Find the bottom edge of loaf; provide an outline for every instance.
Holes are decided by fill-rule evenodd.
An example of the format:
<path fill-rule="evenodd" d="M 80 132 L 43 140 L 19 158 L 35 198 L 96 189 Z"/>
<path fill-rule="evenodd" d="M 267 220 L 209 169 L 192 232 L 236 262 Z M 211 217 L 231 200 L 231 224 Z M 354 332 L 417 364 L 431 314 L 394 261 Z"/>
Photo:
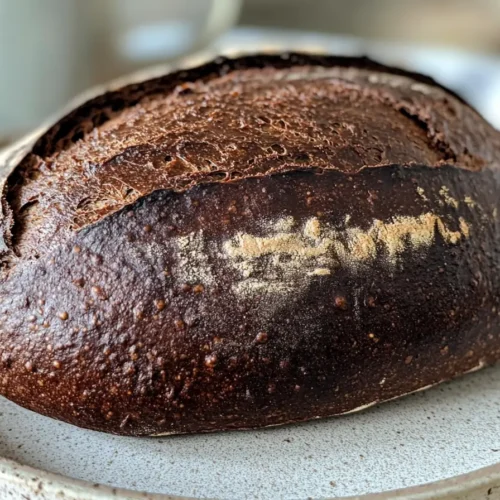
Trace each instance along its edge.
<path fill-rule="evenodd" d="M 494 366 L 494 363 L 490 364 L 483 360 L 480 360 L 479 364 L 472 368 L 458 375 L 454 379 L 446 378 L 439 381 L 405 393 L 383 400 L 376 400 L 347 411 L 338 413 L 333 413 L 329 415 L 322 415 L 309 417 L 299 420 L 292 420 L 259 426 L 239 427 L 222 428 L 216 429 L 197 430 L 196 433 L 209 433 L 225 431 L 248 431 L 264 429 L 308 422 L 309 421 L 343 416 L 360 412 L 377 405 L 390 402 L 414 394 L 425 391 L 446 382 L 452 381 L 468 374 L 476 372 L 484 368 Z M 190 431 L 172 431 L 152 434 L 144 437 L 167 437 L 177 435 L 195 434 Z"/>

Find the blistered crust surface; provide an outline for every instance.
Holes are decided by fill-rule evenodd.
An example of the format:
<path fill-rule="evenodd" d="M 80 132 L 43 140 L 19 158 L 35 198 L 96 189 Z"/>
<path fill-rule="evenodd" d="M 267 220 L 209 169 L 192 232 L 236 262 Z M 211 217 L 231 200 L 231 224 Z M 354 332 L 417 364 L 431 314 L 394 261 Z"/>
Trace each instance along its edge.
<path fill-rule="evenodd" d="M 106 119 L 100 115 L 82 118 L 80 127 L 74 126 L 63 148 L 61 139 L 48 146 L 36 148 L 11 178 L 6 203 L 13 210 L 12 245 L 18 255 L 39 256 L 55 234 L 84 227 L 158 189 L 184 190 L 201 182 L 220 182 L 314 167 L 354 173 L 365 167 L 375 167 L 393 164 L 410 165 L 414 163 L 435 166 L 450 164 L 473 170 L 499 163 L 499 135 L 468 106 L 438 86 L 393 73 L 389 68 L 367 69 L 358 61 L 360 67 L 335 65 L 335 59 L 314 60 L 298 56 L 277 67 L 254 62 L 243 65 L 222 64 L 208 75 L 187 73 L 184 81 L 158 92 L 140 95 L 116 114 L 109 108 Z"/>
<path fill-rule="evenodd" d="M 500 360 L 500 220 L 500 182 L 498 134 L 467 105 L 427 79 L 358 60 L 294 56 L 286 59 L 264 57 L 217 63 L 104 95 L 69 114 L 36 143 L 32 152 L 9 178 L 3 202 L 3 236 L 8 248 L 0 290 L 0 394 L 32 410 L 85 427 L 129 435 L 196 432 L 268 426 L 348 412 L 376 401 L 388 400 Z"/>
<path fill-rule="evenodd" d="M 499 204 L 499 177 L 488 170 L 477 173 L 449 167 L 392 167 L 366 170 L 351 178 L 339 172 L 297 172 L 226 184 L 200 185 L 183 194 L 158 190 L 132 206 L 74 234 L 72 239 L 55 246 L 48 256 L 16 266 L 1 290 L 0 393 L 31 409 L 83 426 L 124 434 L 178 433 L 264 426 L 347 412 L 373 401 L 384 401 L 455 376 L 500 359 Z"/>

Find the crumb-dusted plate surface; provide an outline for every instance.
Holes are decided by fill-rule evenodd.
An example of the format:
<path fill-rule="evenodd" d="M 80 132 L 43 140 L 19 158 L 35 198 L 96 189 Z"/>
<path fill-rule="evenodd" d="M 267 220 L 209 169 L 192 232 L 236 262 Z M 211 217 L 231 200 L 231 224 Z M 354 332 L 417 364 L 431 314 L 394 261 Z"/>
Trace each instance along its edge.
<path fill-rule="evenodd" d="M 497 463 L 500 459 L 500 365 L 468 376 L 456 381 L 356 414 L 298 425 L 255 431 L 151 439 L 117 437 L 79 429 L 26 411 L 0 398 L 0 456 L 13 459 L 23 464 L 80 479 L 135 490 L 203 498 L 234 499 L 300 499 L 355 495 L 408 487 L 455 476 Z"/>

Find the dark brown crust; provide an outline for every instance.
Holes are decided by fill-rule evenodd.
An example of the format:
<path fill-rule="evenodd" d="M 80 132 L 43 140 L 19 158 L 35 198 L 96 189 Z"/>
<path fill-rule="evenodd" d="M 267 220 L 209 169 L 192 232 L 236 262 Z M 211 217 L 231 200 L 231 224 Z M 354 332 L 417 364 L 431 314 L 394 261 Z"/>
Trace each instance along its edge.
<path fill-rule="evenodd" d="M 500 358 L 500 222 L 500 186 L 498 134 L 473 111 L 450 94 L 449 105 L 465 119 L 444 142 L 423 141 L 412 158 L 382 165 L 367 161 L 350 168 L 347 152 L 333 168 L 315 161 L 286 168 L 259 172 L 221 183 L 200 177 L 174 191 L 175 186 L 150 185 L 138 200 L 119 207 L 77 232 L 65 218 L 54 239 L 42 237 L 43 248 L 34 259 L 32 235 L 24 247 L 6 241 L 12 251 L 26 250 L 26 255 L 8 258 L 0 289 L 0 393 L 29 409 L 85 427 L 120 434 L 143 435 L 260 427 L 343 413 L 450 379 Z M 96 100 L 65 119 L 38 142 L 33 152 L 43 160 L 63 146 L 60 130 L 69 131 L 85 114 L 121 101 L 120 109 L 145 96 L 167 91 L 183 81 L 191 81 L 242 68 L 308 65 L 346 66 L 403 74 L 364 60 L 296 56 L 286 59 L 262 57 L 222 62 L 141 85 Z M 27 173 L 28 157 L 8 184 L 7 198 L 17 222 L 16 197 L 20 172 Z M 410 142 L 421 137 L 409 119 L 406 131 Z M 442 113 L 435 99 L 424 96 L 432 105 L 416 107 Z M 466 153 L 457 151 L 457 136 L 471 144 Z M 391 155 L 405 144 L 403 134 L 386 154 Z M 369 122 L 379 141 L 385 130 Z M 38 223 L 42 231 L 52 223 L 42 218 Z M 433 82 L 404 73 L 435 88 Z M 149 155 L 138 153 L 136 160 L 143 163 Z"/>
<path fill-rule="evenodd" d="M 223 182 L 313 167 L 355 173 L 361 169 L 397 164 L 454 165 L 474 171 L 500 161 L 500 141 L 497 133 L 468 106 L 424 77 L 410 78 L 411 74 L 377 65 L 366 60 L 291 55 L 286 59 L 274 56 L 228 60 L 123 89 L 92 101 L 62 120 L 38 141 L 33 150 L 10 177 L 4 202 L 6 212 L 12 214 L 12 236 L 7 226 L 5 234 L 15 255 L 32 258 L 41 255 L 55 238 L 66 238 L 68 230 L 82 228 L 159 189 L 170 189 L 180 192 L 203 182 Z"/>

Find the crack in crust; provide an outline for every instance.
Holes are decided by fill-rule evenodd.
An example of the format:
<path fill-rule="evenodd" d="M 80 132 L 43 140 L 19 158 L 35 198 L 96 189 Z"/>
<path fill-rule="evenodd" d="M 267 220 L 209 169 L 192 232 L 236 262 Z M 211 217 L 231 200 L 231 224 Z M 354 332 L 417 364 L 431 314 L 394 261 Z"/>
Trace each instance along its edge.
<path fill-rule="evenodd" d="M 9 179 L 4 205 L 4 244 L 23 257 L 35 257 L 43 253 L 56 234 L 62 236 L 91 224 L 157 190 L 184 191 L 200 183 L 229 181 L 311 168 L 334 169 L 351 175 L 367 167 L 420 164 L 431 166 L 449 164 L 472 170 L 500 164 L 500 141 L 498 133 L 457 97 L 426 78 L 375 64 L 365 59 L 334 58 L 292 55 L 287 57 L 262 57 L 227 60 L 129 87 L 94 100 L 72 113 L 42 137 Z"/>

